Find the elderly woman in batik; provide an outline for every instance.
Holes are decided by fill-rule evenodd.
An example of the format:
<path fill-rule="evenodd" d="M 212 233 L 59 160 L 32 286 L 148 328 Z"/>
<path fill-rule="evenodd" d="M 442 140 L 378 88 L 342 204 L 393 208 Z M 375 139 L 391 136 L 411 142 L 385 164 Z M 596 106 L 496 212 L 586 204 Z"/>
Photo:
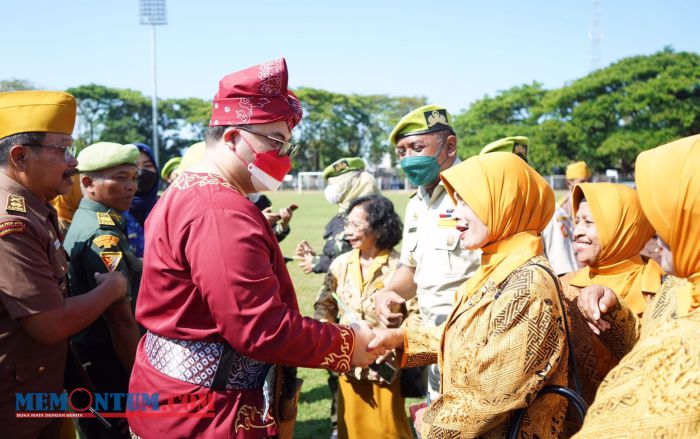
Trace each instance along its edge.
<path fill-rule="evenodd" d="M 373 326 L 381 326 L 374 309 L 374 296 L 394 274 L 399 262 L 399 254 L 394 248 L 401 240 L 402 224 L 390 200 L 377 194 L 358 198 L 349 204 L 345 225 L 345 237 L 354 249 L 337 257 L 330 266 L 324 285 L 314 306 L 316 319 L 334 322 L 340 316 L 340 323 L 344 324 L 359 320 L 366 320 Z M 382 375 L 369 368 L 356 368 L 340 376 L 338 407 L 338 438 L 411 438 L 412 434 L 405 410 L 405 401 L 401 394 L 399 364 L 393 356 L 389 356 L 382 367 Z M 403 325 L 410 324 L 418 317 L 417 301 L 408 301 L 409 319 Z"/>
<path fill-rule="evenodd" d="M 576 437 L 580 439 L 661 437 L 678 438 L 700 437 L 700 245 L 700 134 L 675 141 L 640 154 L 636 160 L 635 177 L 642 209 L 659 236 L 660 243 L 665 249 L 662 255 L 662 266 L 668 273 L 677 275 L 666 280 L 644 311 L 643 324 L 629 305 L 610 290 L 594 289 L 582 290 L 579 301 L 582 312 L 597 331 L 610 332 L 625 341 L 626 354 L 610 372 L 600 386 L 582 429 Z"/>
<path fill-rule="evenodd" d="M 392 329 L 380 332 L 369 346 L 402 347 L 402 366 L 412 366 L 438 362 L 441 373 L 441 396 L 422 413 L 422 438 L 441 438 L 504 437 L 515 410 L 526 408 L 521 433 L 526 437 L 556 437 L 561 435 L 566 407 L 564 398 L 550 395 L 536 396 L 545 385 L 567 385 L 567 349 L 562 310 L 557 291 L 557 280 L 543 251 L 540 235 L 552 216 L 554 208 L 554 193 L 541 176 L 513 153 L 499 152 L 473 157 L 443 172 L 441 177 L 456 206 L 455 217 L 462 248 L 483 250 L 482 265 L 472 278 L 457 290 L 453 311 L 443 326 L 435 328 Z"/>

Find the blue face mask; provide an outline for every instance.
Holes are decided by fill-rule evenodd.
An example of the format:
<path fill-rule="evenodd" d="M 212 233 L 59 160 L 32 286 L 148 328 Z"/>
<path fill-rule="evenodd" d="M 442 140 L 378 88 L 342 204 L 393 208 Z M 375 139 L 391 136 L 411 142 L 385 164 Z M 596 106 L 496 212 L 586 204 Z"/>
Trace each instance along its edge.
<path fill-rule="evenodd" d="M 440 154 L 444 146 L 443 142 L 435 156 L 416 156 L 406 157 L 401 160 L 400 164 L 412 185 L 417 186 L 425 186 L 435 181 L 439 176 L 440 168 L 441 164 L 437 162 L 437 158 Z"/>

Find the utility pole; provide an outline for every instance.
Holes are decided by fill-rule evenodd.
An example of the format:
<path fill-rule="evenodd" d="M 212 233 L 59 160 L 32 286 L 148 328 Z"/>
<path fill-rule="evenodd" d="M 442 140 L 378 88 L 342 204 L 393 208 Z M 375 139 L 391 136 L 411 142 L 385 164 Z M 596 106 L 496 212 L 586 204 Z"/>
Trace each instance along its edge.
<path fill-rule="evenodd" d="M 167 25 L 166 12 L 166 4 L 165 0 L 140 0 L 139 5 L 140 25 L 151 25 L 151 45 L 152 67 L 152 84 L 153 88 L 152 93 L 152 129 L 153 133 L 152 138 L 152 144 L 156 166 L 159 166 L 158 124 L 157 93 L 156 58 L 156 25 Z"/>

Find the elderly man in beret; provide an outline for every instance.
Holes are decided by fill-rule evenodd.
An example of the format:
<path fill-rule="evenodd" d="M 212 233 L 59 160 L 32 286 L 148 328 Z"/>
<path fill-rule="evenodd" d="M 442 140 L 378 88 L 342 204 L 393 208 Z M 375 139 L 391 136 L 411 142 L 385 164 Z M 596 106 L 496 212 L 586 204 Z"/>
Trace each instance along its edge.
<path fill-rule="evenodd" d="M 349 326 L 318 322 L 300 314 L 295 292 L 274 233 L 261 211 L 244 196 L 251 193 L 277 190 L 291 167 L 291 158 L 298 147 L 290 142 L 292 129 L 301 120 L 301 104 L 287 87 L 288 77 L 285 59 L 278 59 L 224 76 L 214 98 L 211 121 L 205 135 L 204 159 L 183 172 L 164 194 L 146 221 L 146 242 L 142 283 L 136 310 L 137 321 L 149 331 L 139 345 L 130 383 L 130 392 L 149 393 L 158 390 L 159 406 L 178 412 L 178 417 L 144 417 L 135 412 L 127 412 L 130 426 L 135 434 L 148 439 L 165 434 L 174 437 L 229 437 L 264 438 L 279 435 L 289 438 L 289 430 L 283 429 L 295 418 L 294 400 L 299 388 L 294 367 L 312 367 L 344 372 L 357 365 L 367 366 L 384 352 L 366 350 L 374 335 L 366 322 Z M 179 395 L 210 402 L 215 411 L 207 413 L 205 407 L 173 403 Z"/>
<path fill-rule="evenodd" d="M 437 105 L 427 105 L 411 111 L 400 120 L 390 135 L 390 140 L 401 160 L 400 164 L 412 184 L 418 186 L 418 190 L 411 197 L 406 210 L 400 265 L 391 281 L 375 296 L 376 308 L 382 322 L 388 326 L 398 326 L 403 318 L 402 306 L 407 299 L 417 296 L 422 318 L 426 325 L 438 326 L 445 321 L 452 308 L 456 289 L 478 269 L 480 262 L 480 252 L 461 249 L 459 242 L 459 232 L 456 228 L 456 220 L 452 219 L 454 205 L 439 177 L 441 172 L 460 162 L 457 156 L 457 138 L 451 123 L 451 116 L 447 110 Z M 439 393 L 439 372 L 436 365 L 430 368 L 428 388 L 433 398 Z"/>
<path fill-rule="evenodd" d="M 59 231 L 56 212 L 49 204 L 49 200 L 70 190 L 77 163 L 72 154 L 72 135 L 76 112 L 76 101 L 70 94 L 48 91 L 0 92 L 0 201 L 5 204 L 0 205 L 0 269 L 0 431 L 15 438 L 58 437 L 62 419 L 40 418 L 15 418 L 16 396 L 32 393 L 59 394 L 63 391 L 68 338 L 93 322 L 113 303 L 121 300 L 126 291 L 126 281 L 120 273 L 98 274 L 92 289 L 80 297 L 67 297 L 67 260 L 62 244 L 63 238 Z"/>
<path fill-rule="evenodd" d="M 111 305 L 102 316 L 84 330 L 72 337 L 71 342 L 92 383 L 95 391 L 101 393 L 128 393 L 128 382 L 138 343 L 141 335 L 132 310 L 137 298 L 142 264 L 129 243 L 126 231 L 126 220 L 122 214 L 129 209 L 137 188 L 137 162 L 140 153 L 136 146 L 105 142 L 101 142 L 86 147 L 78 156 L 81 188 L 84 196 L 69 228 L 64 245 L 71 262 L 69 273 L 71 297 L 79 297 L 94 288 L 96 283 L 95 274 L 100 273 L 121 272 L 128 281 L 127 294 L 124 299 Z M 125 419 L 118 419 L 124 428 L 113 428 L 109 431 L 95 418 L 81 418 L 78 423 L 89 438 L 100 438 L 129 437 Z M 120 411 L 115 407 L 112 411 Z"/>

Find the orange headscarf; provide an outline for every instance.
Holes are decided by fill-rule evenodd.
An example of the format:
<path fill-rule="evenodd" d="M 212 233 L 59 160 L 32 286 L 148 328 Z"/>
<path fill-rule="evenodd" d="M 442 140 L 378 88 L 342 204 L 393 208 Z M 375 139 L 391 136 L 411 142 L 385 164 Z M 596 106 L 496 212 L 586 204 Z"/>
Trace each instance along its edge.
<path fill-rule="evenodd" d="M 640 201 L 645 214 L 661 238 L 669 245 L 672 252 L 676 274 L 687 279 L 692 284 L 677 291 L 679 315 L 686 315 L 691 311 L 700 307 L 700 248 L 697 244 L 700 240 L 700 134 L 678 140 L 641 153 L 636 160 L 636 174 L 635 179 L 638 189 Z"/>
<path fill-rule="evenodd" d="M 464 296 L 469 297 L 480 288 L 487 279 L 493 279 L 498 285 L 512 272 L 531 258 L 543 252 L 540 234 L 552 217 L 554 210 L 554 192 L 543 178 L 517 155 L 507 152 L 494 152 L 489 154 L 474 156 L 442 173 L 441 178 L 449 194 L 455 202 L 455 191 L 488 227 L 489 235 L 487 243 L 482 249 L 481 266 L 470 280 L 460 289 Z"/>
<path fill-rule="evenodd" d="M 600 240 L 601 250 L 596 260 L 587 267 L 577 271 L 570 283 L 575 286 L 582 287 L 599 284 L 612 288 L 619 297 L 623 298 L 634 314 L 642 314 L 646 307 L 646 301 L 642 292 L 654 293 L 660 288 L 663 269 L 653 260 L 644 261 L 639 254 L 647 242 L 654 234 L 654 229 L 645 216 L 635 190 L 624 185 L 609 183 L 585 183 L 576 186 L 573 192 L 573 202 L 574 216 L 578 211 L 581 201 L 585 198 L 590 208 Z"/>
<path fill-rule="evenodd" d="M 50 202 L 57 211 L 58 218 L 67 223 L 71 222 L 74 214 L 79 206 L 82 196 L 80 185 L 80 177 L 77 173 L 71 179 L 73 183 L 70 190 L 67 194 L 57 196 Z"/>

